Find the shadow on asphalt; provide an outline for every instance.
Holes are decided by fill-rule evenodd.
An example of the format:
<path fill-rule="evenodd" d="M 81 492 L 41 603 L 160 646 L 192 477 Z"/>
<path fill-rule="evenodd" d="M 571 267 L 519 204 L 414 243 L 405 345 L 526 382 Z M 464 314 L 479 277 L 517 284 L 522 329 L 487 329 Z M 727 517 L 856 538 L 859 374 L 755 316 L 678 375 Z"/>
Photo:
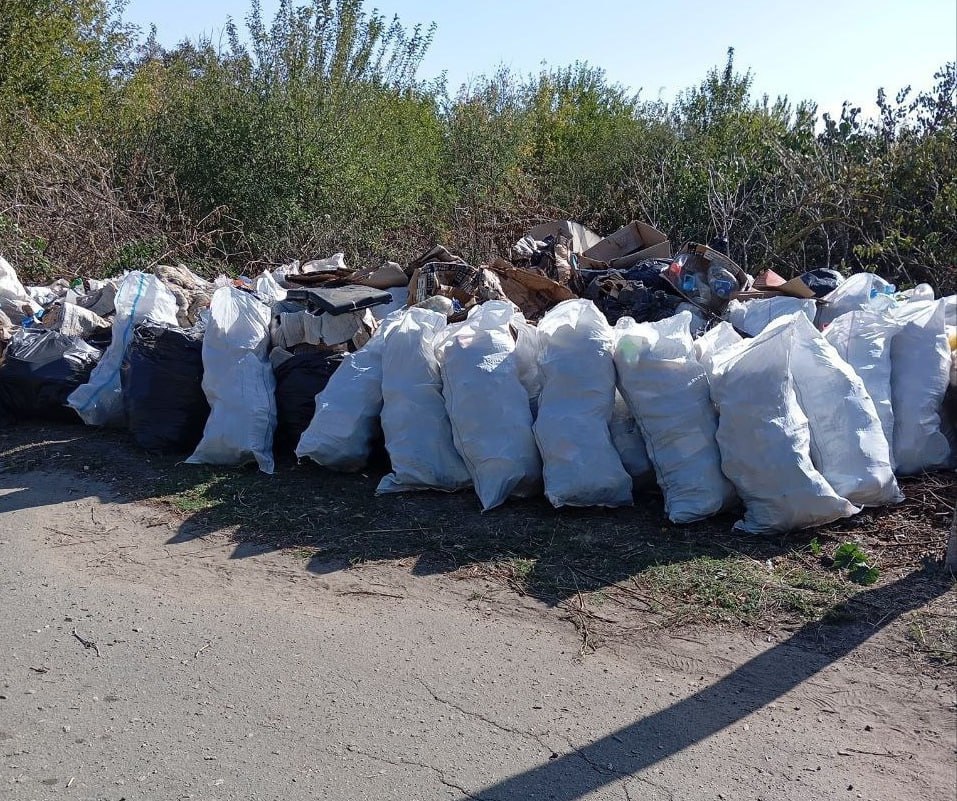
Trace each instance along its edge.
<path fill-rule="evenodd" d="M 710 686 L 673 705 L 614 732 L 582 748 L 470 794 L 467 798 L 485 801 L 523 801 L 530 798 L 547 798 L 553 801 L 574 801 L 616 782 L 623 781 L 737 723 L 776 700 L 854 650 L 900 616 L 944 594 L 954 585 L 938 573 L 930 576 L 916 570 L 899 581 L 862 592 L 832 610 L 836 618 L 844 617 L 850 606 L 864 604 L 894 609 L 873 625 L 841 626 L 840 636 L 826 654 L 806 649 L 807 642 L 819 642 L 827 626 L 818 623 L 805 625 L 789 639 L 765 651 Z"/>

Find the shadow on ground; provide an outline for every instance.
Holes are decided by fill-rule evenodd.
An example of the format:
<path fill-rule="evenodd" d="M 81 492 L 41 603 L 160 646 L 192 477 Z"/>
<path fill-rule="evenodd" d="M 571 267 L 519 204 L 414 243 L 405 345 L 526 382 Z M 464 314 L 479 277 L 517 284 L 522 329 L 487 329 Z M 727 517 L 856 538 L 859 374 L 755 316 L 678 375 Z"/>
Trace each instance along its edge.
<path fill-rule="evenodd" d="M 792 628 L 820 616 L 857 589 L 824 568 L 808 546 L 854 538 L 879 544 L 889 537 L 896 539 L 883 557 L 883 566 L 914 568 L 942 539 L 948 506 L 945 499 L 957 496 L 957 476 L 951 474 L 905 487 L 913 501 L 895 509 L 870 511 L 826 529 L 773 538 L 744 537 L 731 532 L 734 516 L 726 515 L 691 526 L 675 526 L 665 518 L 660 496 L 656 492 L 637 493 L 633 509 L 553 509 L 543 498 L 513 502 L 483 515 L 474 493 L 420 493 L 375 497 L 375 486 L 389 465 L 382 459 L 365 474 L 341 475 L 286 458 L 272 477 L 254 470 L 185 465 L 174 457 L 147 454 L 135 448 L 125 433 L 70 426 L 10 428 L 0 434 L 0 471 L 67 469 L 113 484 L 117 500 L 163 502 L 184 516 L 169 544 L 183 543 L 226 529 L 236 543 L 232 558 L 243 558 L 282 548 L 295 548 L 310 571 L 321 574 L 379 560 L 403 560 L 416 576 L 469 570 L 501 581 L 522 594 L 573 610 L 582 629 L 604 617 L 585 610 L 584 593 L 592 600 L 604 598 L 679 622 L 685 600 L 691 613 L 714 620 L 757 623 L 771 618 Z M 18 501 L 10 495 L 0 499 L 0 510 Z M 907 599 L 889 600 L 891 611 Z M 681 569 L 694 562 L 696 570 Z"/>
<path fill-rule="evenodd" d="M 555 801 L 576 801 L 611 784 L 641 777 L 641 773 L 656 764 L 695 745 L 775 701 L 862 645 L 905 613 L 932 601 L 948 590 L 947 583 L 916 570 L 900 580 L 859 594 L 851 601 L 839 605 L 833 610 L 835 617 L 844 617 L 852 612 L 851 605 L 863 604 L 882 609 L 893 608 L 875 624 L 844 626 L 837 644 L 826 653 L 813 652 L 806 646 L 820 642 L 828 627 L 815 623 L 807 624 L 785 641 L 761 653 L 711 685 L 665 709 L 638 720 L 568 754 L 550 760 L 534 768 L 469 794 L 468 798 L 483 801 L 508 801 L 546 797 Z"/>

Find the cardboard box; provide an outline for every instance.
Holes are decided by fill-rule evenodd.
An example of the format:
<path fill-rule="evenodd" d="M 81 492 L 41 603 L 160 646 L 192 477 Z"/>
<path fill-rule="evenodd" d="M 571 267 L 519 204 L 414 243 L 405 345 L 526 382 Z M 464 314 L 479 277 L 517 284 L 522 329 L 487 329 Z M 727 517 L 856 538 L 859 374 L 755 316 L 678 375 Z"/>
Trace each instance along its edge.
<path fill-rule="evenodd" d="M 679 251 L 679 257 L 683 254 L 690 254 L 690 258 L 684 262 L 684 269 L 689 272 L 706 273 L 712 262 L 717 262 L 734 276 L 742 288 L 749 288 L 749 276 L 728 256 L 705 245 L 693 242 L 687 242 Z"/>
<path fill-rule="evenodd" d="M 528 321 L 537 321 L 549 309 L 558 303 L 576 297 L 568 287 L 554 281 L 546 276 L 519 268 L 500 258 L 495 258 L 488 268 L 497 274 L 507 297 L 521 309 Z"/>
<path fill-rule="evenodd" d="M 573 253 L 581 253 L 601 241 L 601 237 L 597 234 L 579 223 L 572 221 L 550 221 L 536 226 L 528 231 L 528 235 L 539 241 L 543 241 L 549 236 L 563 236 L 570 240 L 571 244 L 570 248 Z"/>
<path fill-rule="evenodd" d="M 652 226 L 638 221 L 635 220 L 581 253 L 579 260 L 580 266 L 589 269 L 606 269 L 611 268 L 624 269 L 647 259 L 670 258 L 672 254 L 670 244 L 666 235 Z"/>

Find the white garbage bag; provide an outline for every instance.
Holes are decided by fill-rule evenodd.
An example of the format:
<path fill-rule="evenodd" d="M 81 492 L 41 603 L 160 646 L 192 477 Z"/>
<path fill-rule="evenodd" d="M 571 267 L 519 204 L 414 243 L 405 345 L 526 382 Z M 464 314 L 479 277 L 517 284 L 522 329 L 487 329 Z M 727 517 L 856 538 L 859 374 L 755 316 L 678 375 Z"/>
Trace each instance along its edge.
<path fill-rule="evenodd" d="M 819 310 L 817 316 L 817 323 L 820 328 L 824 329 L 833 321 L 844 314 L 869 308 L 877 310 L 885 309 L 894 303 L 893 296 L 886 293 L 893 287 L 886 281 L 873 273 L 860 273 L 851 276 L 838 287 L 823 298 L 825 302 Z"/>
<path fill-rule="evenodd" d="M 287 290 L 281 287 L 272 273 L 267 270 L 262 273 L 254 282 L 254 290 L 266 304 L 273 304 L 285 300 L 287 295 Z"/>
<path fill-rule="evenodd" d="M 710 376 L 714 357 L 726 348 L 736 345 L 744 339 L 734 328 L 730 322 L 723 321 L 706 332 L 694 342 L 695 357 Z"/>
<path fill-rule="evenodd" d="M 616 389 L 612 418 L 609 425 L 612 441 L 621 459 L 622 465 L 632 478 L 635 487 L 654 482 L 655 478 L 654 468 L 648 455 L 647 449 L 639 426 L 622 395 Z"/>
<path fill-rule="evenodd" d="M 894 416 L 891 395 L 891 343 L 901 326 L 885 312 L 871 309 L 864 309 L 850 312 L 834 320 L 824 331 L 825 339 L 834 346 L 840 357 L 850 365 L 861 379 L 874 404 L 894 463 Z"/>
<path fill-rule="evenodd" d="M 734 528 L 757 534 L 777 533 L 824 524 L 857 513 L 859 509 L 836 493 L 812 462 L 810 429 L 795 392 L 791 364 L 793 326 L 780 319 L 760 335 L 721 352 L 715 358 L 710 382 L 711 396 L 719 410 L 717 436 L 723 472 L 730 478 L 745 506 L 745 516 Z"/>
<path fill-rule="evenodd" d="M 738 330 L 752 337 L 757 336 L 776 318 L 802 312 L 813 323 L 817 310 L 817 305 L 814 299 L 803 299 L 782 296 L 770 298 L 755 299 L 744 302 L 733 300 L 729 303 L 726 313 L 727 320 Z"/>
<path fill-rule="evenodd" d="M 17 325 L 23 317 L 32 315 L 39 311 L 41 307 L 31 297 L 25 286 L 21 283 L 15 270 L 10 263 L 0 256 L 0 309 L 10 316 L 11 320 Z"/>
<path fill-rule="evenodd" d="M 383 359 L 382 394 L 383 402 L 381 422 L 393 470 L 381 480 L 377 488 L 378 494 L 429 489 L 455 491 L 471 485 L 470 475 L 454 444 L 451 425 L 442 393 L 442 380 L 434 349 L 436 335 L 447 326 L 446 316 L 426 309 L 412 308 L 407 310 L 385 340 Z"/>
<path fill-rule="evenodd" d="M 903 326 L 891 342 L 891 393 L 894 425 L 893 450 L 898 474 L 909 475 L 940 468 L 949 464 L 950 444 L 941 429 L 940 411 L 947 388 L 950 362 L 950 351 L 945 327 L 946 307 L 945 300 L 904 303 L 894 310 L 894 319 Z"/>
<path fill-rule="evenodd" d="M 544 316 L 538 326 L 542 385 L 534 434 L 543 460 L 545 493 L 553 506 L 627 506 L 632 504 L 632 480 L 624 468 L 612 441 L 609 426 L 613 412 L 615 388 L 614 335 L 605 318 L 593 303 L 587 300 L 567 300 L 557 305 Z"/>
<path fill-rule="evenodd" d="M 619 336 L 615 357 L 619 388 L 640 427 L 664 497 L 666 514 L 674 523 L 689 523 L 716 514 L 734 502 L 735 490 L 722 473 L 720 452 L 715 438 L 717 419 L 711 399 L 705 370 L 695 357 L 690 330 L 691 313 L 683 312 L 659 322 L 637 324 L 630 318 L 622 318 L 617 325 Z"/>
<path fill-rule="evenodd" d="M 316 410 L 296 449 L 296 457 L 310 459 L 322 466 L 342 472 L 355 472 L 364 468 L 369 458 L 374 440 L 381 431 L 379 420 L 382 409 L 382 357 L 386 337 L 404 315 L 404 311 L 399 309 L 382 322 L 367 344 L 358 351 L 347 354 L 324 388 L 316 397 Z"/>
<path fill-rule="evenodd" d="M 441 370 L 442 390 L 451 424 L 455 447 L 464 460 L 484 511 L 500 506 L 510 496 L 527 497 L 541 492 L 542 465 L 532 429 L 533 421 L 527 393 L 520 380 L 520 369 L 510 323 L 517 310 L 508 301 L 491 301 L 474 308 L 463 325 L 448 327 L 437 339 L 435 350 Z"/>
<path fill-rule="evenodd" d="M 538 403 L 542 387 L 542 375 L 540 362 L 541 352 L 541 340 L 538 328 L 526 321 L 525 317 L 516 307 L 516 311 L 512 318 L 510 325 L 516 339 L 515 353 L 519 368 L 519 379 L 526 391 L 529 403 L 533 412 L 533 417 L 537 416 Z"/>
<path fill-rule="evenodd" d="M 234 287 L 221 287 L 214 292 L 210 310 L 210 319 L 204 335 L 202 357 L 204 372 L 202 386 L 211 410 L 200 443 L 186 462 L 192 464 L 240 465 L 255 461 L 263 472 L 270 474 L 274 471 L 273 438 L 276 426 L 275 380 L 268 356 L 270 309 L 251 294 Z"/>
<path fill-rule="evenodd" d="M 901 502 L 903 498 L 895 479 L 890 450 L 876 408 L 861 379 L 854 370 L 803 314 L 795 314 L 782 323 L 790 328 L 791 343 L 790 362 L 798 402 L 809 421 L 811 457 L 813 463 L 837 494 L 858 506 L 877 506 Z"/>
<path fill-rule="evenodd" d="M 68 403 L 89 426 L 122 425 L 124 418 L 120 370 L 126 349 L 133 335 L 134 328 L 148 319 L 159 324 L 177 325 L 177 306 L 175 297 L 157 277 L 137 271 L 126 274 L 119 285 L 114 303 L 116 312 L 111 343 L 91 374 L 89 382 L 77 388 L 68 398 Z"/>

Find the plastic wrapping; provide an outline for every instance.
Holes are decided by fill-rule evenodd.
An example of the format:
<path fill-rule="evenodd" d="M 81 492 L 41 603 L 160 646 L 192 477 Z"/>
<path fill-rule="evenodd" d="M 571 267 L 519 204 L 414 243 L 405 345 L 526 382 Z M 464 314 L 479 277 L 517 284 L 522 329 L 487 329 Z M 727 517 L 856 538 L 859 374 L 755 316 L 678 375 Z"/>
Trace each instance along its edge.
<path fill-rule="evenodd" d="M 76 412 L 67 405 L 68 396 L 79 386 L 87 381 L 102 353 L 79 338 L 67 336 L 54 331 L 22 329 L 15 332 L 0 361 L 0 421 L 12 422 L 23 419 L 37 419 L 55 422 L 80 422 Z"/>
<path fill-rule="evenodd" d="M 125 421 L 120 374 L 123 358 L 135 327 L 148 319 L 159 324 L 177 325 L 177 304 L 174 296 L 157 277 L 135 271 L 126 275 L 119 286 L 115 300 L 116 316 L 113 326 L 112 341 L 92 374 L 88 383 L 78 388 L 69 398 L 69 403 L 88 425 L 120 425 Z"/>
<path fill-rule="evenodd" d="M 136 327 L 126 352 L 121 371 L 122 396 L 130 433 L 137 445 L 148 450 L 175 452 L 188 452 L 193 450 L 201 439 L 210 408 L 202 388 L 203 372 L 202 352 L 203 340 L 200 333 L 175 327 L 147 323 Z"/>

